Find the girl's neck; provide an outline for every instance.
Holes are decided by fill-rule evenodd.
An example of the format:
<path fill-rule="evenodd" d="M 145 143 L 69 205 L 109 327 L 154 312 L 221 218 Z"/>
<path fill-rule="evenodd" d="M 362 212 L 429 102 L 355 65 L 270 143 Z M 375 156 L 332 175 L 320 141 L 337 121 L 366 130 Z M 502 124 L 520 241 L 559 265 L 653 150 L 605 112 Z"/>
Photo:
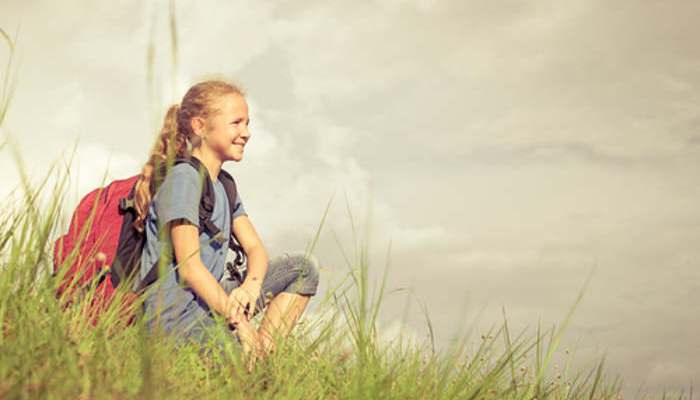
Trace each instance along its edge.
<path fill-rule="evenodd" d="M 192 150 L 192 156 L 198 159 L 204 164 L 208 171 L 212 181 L 216 181 L 217 179 L 223 163 L 221 160 L 212 153 L 207 151 L 200 146 Z"/>

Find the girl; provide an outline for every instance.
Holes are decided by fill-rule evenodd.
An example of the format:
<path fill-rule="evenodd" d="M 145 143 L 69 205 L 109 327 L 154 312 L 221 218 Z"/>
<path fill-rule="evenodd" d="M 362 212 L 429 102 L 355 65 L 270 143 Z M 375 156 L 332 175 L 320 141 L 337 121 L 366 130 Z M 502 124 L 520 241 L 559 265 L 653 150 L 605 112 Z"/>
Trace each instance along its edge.
<path fill-rule="evenodd" d="M 240 162 L 250 137 L 248 109 L 243 90 L 234 84 L 219 80 L 208 80 L 192 86 L 179 104 L 171 106 L 166 115 L 160 134 L 136 184 L 137 229 L 145 229 L 147 241 L 142 254 L 140 277 L 144 277 L 149 269 L 159 261 L 164 244 L 169 244 L 175 259 L 165 259 L 167 273 L 144 304 L 151 328 L 158 326 L 182 339 L 206 340 L 207 327 L 215 323 L 213 313 L 222 314 L 234 328 L 235 337 L 247 353 L 255 349 L 255 356 L 265 356 L 276 348 L 273 338 L 287 336 L 315 293 L 318 285 L 318 260 L 312 255 L 305 256 L 302 252 L 293 252 L 269 260 L 267 252 L 243 206 L 240 195 L 234 199 L 239 208 L 231 215 L 225 189 L 217 178 L 224 162 L 230 160 Z M 217 241 L 205 230 L 200 234 L 198 213 L 203 180 L 211 179 L 216 199 L 211 221 L 221 230 L 223 242 Z M 240 280 L 223 280 L 229 235 L 231 228 L 246 255 L 247 266 Z M 165 162 L 168 155 L 182 158 L 195 157 L 207 168 L 204 177 L 187 163 L 178 164 L 171 168 L 157 192 L 151 193 L 152 179 L 156 165 Z M 250 319 L 267 306 L 267 310 L 257 331 L 250 325 Z M 273 297 L 267 305 L 265 297 Z"/>

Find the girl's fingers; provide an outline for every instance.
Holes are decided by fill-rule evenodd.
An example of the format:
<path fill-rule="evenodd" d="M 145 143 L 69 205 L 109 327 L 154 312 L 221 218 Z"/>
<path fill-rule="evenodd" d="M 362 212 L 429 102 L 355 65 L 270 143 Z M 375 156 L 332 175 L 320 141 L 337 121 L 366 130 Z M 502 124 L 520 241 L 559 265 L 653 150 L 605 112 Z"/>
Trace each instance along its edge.
<path fill-rule="evenodd" d="M 238 305 L 234 304 L 230 307 L 228 318 L 230 323 L 234 324 L 238 323 L 238 319 L 236 317 L 236 310 L 237 306 Z"/>
<path fill-rule="evenodd" d="M 236 299 L 236 304 L 235 315 L 236 321 L 241 321 L 243 312 L 243 303 L 240 299 Z"/>
<path fill-rule="evenodd" d="M 230 314 L 230 317 L 232 321 L 232 323 L 237 323 L 241 320 L 240 316 L 241 312 L 241 301 L 236 297 L 235 296 L 232 300 L 232 310 Z"/>
<path fill-rule="evenodd" d="M 251 305 L 252 307 L 251 297 L 247 291 L 234 289 L 229 299 L 231 304 L 229 315 L 229 323 L 235 324 L 241 321 L 245 318 L 245 320 L 249 320 L 252 315 Z"/>

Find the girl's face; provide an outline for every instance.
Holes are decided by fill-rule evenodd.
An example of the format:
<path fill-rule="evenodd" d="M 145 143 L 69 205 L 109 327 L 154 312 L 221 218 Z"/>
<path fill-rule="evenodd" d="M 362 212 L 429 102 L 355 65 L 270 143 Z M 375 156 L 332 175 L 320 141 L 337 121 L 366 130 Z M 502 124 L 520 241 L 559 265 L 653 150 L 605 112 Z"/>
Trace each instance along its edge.
<path fill-rule="evenodd" d="M 241 95 L 235 94 L 227 94 L 220 99 L 216 105 L 219 111 L 215 115 L 208 117 L 208 130 L 203 141 L 202 145 L 208 147 L 222 162 L 229 160 L 239 161 L 243 158 L 244 147 L 250 137 L 250 133 L 248 129 L 249 122 L 248 109 L 247 103 Z"/>

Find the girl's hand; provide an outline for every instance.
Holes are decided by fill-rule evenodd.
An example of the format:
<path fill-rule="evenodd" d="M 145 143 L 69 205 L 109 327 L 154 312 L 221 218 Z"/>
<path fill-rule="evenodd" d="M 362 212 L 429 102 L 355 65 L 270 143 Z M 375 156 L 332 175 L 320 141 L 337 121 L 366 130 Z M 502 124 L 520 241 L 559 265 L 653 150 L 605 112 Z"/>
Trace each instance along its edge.
<path fill-rule="evenodd" d="M 242 345 L 244 355 L 246 359 L 246 368 L 247 372 L 251 373 L 256 360 L 256 359 L 261 357 L 260 342 L 258 333 L 250 322 L 242 321 L 237 324 L 235 332 L 238 336 Z"/>
<path fill-rule="evenodd" d="M 236 324 L 245 318 L 245 321 L 249 321 L 253 315 L 257 300 L 260 294 L 260 287 L 253 285 L 247 285 L 245 282 L 238 287 L 232 290 L 228 298 L 228 308 L 229 312 L 228 317 L 228 322 L 232 324 Z"/>

